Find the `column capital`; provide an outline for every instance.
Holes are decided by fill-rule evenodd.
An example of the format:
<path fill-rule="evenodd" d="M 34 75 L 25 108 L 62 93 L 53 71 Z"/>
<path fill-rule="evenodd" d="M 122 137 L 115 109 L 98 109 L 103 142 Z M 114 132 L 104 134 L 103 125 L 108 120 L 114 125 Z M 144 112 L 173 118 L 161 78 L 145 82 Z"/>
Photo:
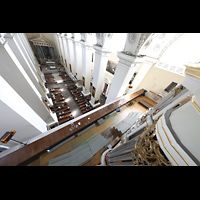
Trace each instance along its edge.
<path fill-rule="evenodd" d="M 95 53 L 99 54 L 103 56 L 110 56 L 108 55 L 112 52 L 107 49 L 103 48 L 100 46 L 96 44 L 97 45 L 93 45 L 94 50 L 95 48 Z"/>
<path fill-rule="evenodd" d="M 87 42 L 80 40 L 80 42 L 81 46 L 87 48 L 88 49 L 92 49 L 93 47 L 93 45 Z"/>
<path fill-rule="evenodd" d="M 74 43 L 77 45 L 81 46 L 81 44 L 80 40 L 74 40 Z"/>
<path fill-rule="evenodd" d="M 128 66 L 132 66 L 131 65 L 134 61 L 136 57 L 132 55 L 128 55 L 122 52 L 117 52 L 117 56 L 119 57 L 119 63 L 120 61 L 123 65 L 124 64 Z"/>

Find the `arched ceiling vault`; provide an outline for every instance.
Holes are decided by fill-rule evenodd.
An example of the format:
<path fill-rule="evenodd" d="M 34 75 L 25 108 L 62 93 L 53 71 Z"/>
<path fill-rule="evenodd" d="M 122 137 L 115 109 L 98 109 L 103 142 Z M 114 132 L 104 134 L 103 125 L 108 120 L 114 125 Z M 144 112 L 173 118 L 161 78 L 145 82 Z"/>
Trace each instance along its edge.
<path fill-rule="evenodd" d="M 139 51 L 139 55 L 140 54 L 155 58 L 155 59 L 159 59 L 170 45 L 175 40 L 182 34 L 180 33 L 152 33 L 141 47 Z"/>

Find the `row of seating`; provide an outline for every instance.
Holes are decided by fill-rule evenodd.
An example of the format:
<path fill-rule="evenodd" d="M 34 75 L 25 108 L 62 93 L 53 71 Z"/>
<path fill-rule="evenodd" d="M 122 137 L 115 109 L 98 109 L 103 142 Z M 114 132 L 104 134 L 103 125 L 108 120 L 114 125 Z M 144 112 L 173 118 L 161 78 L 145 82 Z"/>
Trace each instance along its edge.
<path fill-rule="evenodd" d="M 67 87 L 71 93 L 79 108 L 83 114 L 87 112 L 88 112 L 93 109 L 89 102 L 91 98 L 91 97 L 90 95 L 86 96 L 85 96 L 81 93 L 81 89 L 77 88 L 77 86 L 73 85 L 71 86 L 69 86 Z"/>
<path fill-rule="evenodd" d="M 57 66 L 58 72 L 65 71 L 65 70 L 64 66 L 60 65 L 62 66 L 58 67 Z"/>
<path fill-rule="evenodd" d="M 55 111 L 57 115 L 58 121 L 59 119 L 59 124 L 61 124 L 70 120 L 74 118 L 70 109 L 70 108 L 65 100 L 65 99 L 60 88 L 53 88 L 49 89 L 49 90 L 51 94 L 51 96 L 55 109 Z"/>
<path fill-rule="evenodd" d="M 55 80 L 53 75 L 51 74 L 53 73 L 46 73 L 44 74 L 45 78 L 46 82 L 45 81 L 45 86 L 48 84 L 52 84 L 53 83 L 57 84 L 57 82 Z"/>
<path fill-rule="evenodd" d="M 63 80 L 63 82 L 72 82 L 72 83 L 75 81 L 71 80 L 71 79 L 66 72 L 61 72 L 60 70 L 59 75 L 60 76 L 61 76 Z"/>

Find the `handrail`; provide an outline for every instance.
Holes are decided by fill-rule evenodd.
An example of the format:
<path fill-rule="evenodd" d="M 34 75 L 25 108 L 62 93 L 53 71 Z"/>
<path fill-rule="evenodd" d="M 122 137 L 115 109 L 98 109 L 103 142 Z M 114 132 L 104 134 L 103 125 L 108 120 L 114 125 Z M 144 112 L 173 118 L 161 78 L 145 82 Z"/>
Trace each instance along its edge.
<path fill-rule="evenodd" d="M 38 139 L 15 151 L 0 158 L 0 166 L 9 166 L 22 165 L 26 165 L 31 162 L 39 156 L 43 154 L 48 149 L 58 144 L 68 138 L 76 134 L 96 121 L 101 118 L 112 112 L 118 108 L 130 102 L 131 101 L 144 93 L 144 89 L 142 89 L 122 97 L 117 100 L 90 111 L 89 112 L 59 126 L 58 128 L 56 127 L 44 133 L 44 137 Z"/>

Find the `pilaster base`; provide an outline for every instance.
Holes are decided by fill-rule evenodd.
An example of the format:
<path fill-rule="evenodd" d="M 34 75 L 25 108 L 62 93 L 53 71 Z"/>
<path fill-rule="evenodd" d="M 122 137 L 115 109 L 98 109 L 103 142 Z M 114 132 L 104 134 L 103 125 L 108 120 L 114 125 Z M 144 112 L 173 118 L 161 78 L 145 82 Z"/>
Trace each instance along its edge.
<path fill-rule="evenodd" d="M 82 90 L 81 93 L 85 96 L 87 96 L 91 94 L 91 93 L 84 94 Z"/>
<path fill-rule="evenodd" d="M 78 82 L 75 84 L 78 88 L 80 88 L 84 86 Z"/>
<path fill-rule="evenodd" d="M 95 104 L 92 103 L 92 101 L 89 101 L 89 102 L 93 108 L 94 108 L 100 105 L 100 103 L 99 102 Z"/>

